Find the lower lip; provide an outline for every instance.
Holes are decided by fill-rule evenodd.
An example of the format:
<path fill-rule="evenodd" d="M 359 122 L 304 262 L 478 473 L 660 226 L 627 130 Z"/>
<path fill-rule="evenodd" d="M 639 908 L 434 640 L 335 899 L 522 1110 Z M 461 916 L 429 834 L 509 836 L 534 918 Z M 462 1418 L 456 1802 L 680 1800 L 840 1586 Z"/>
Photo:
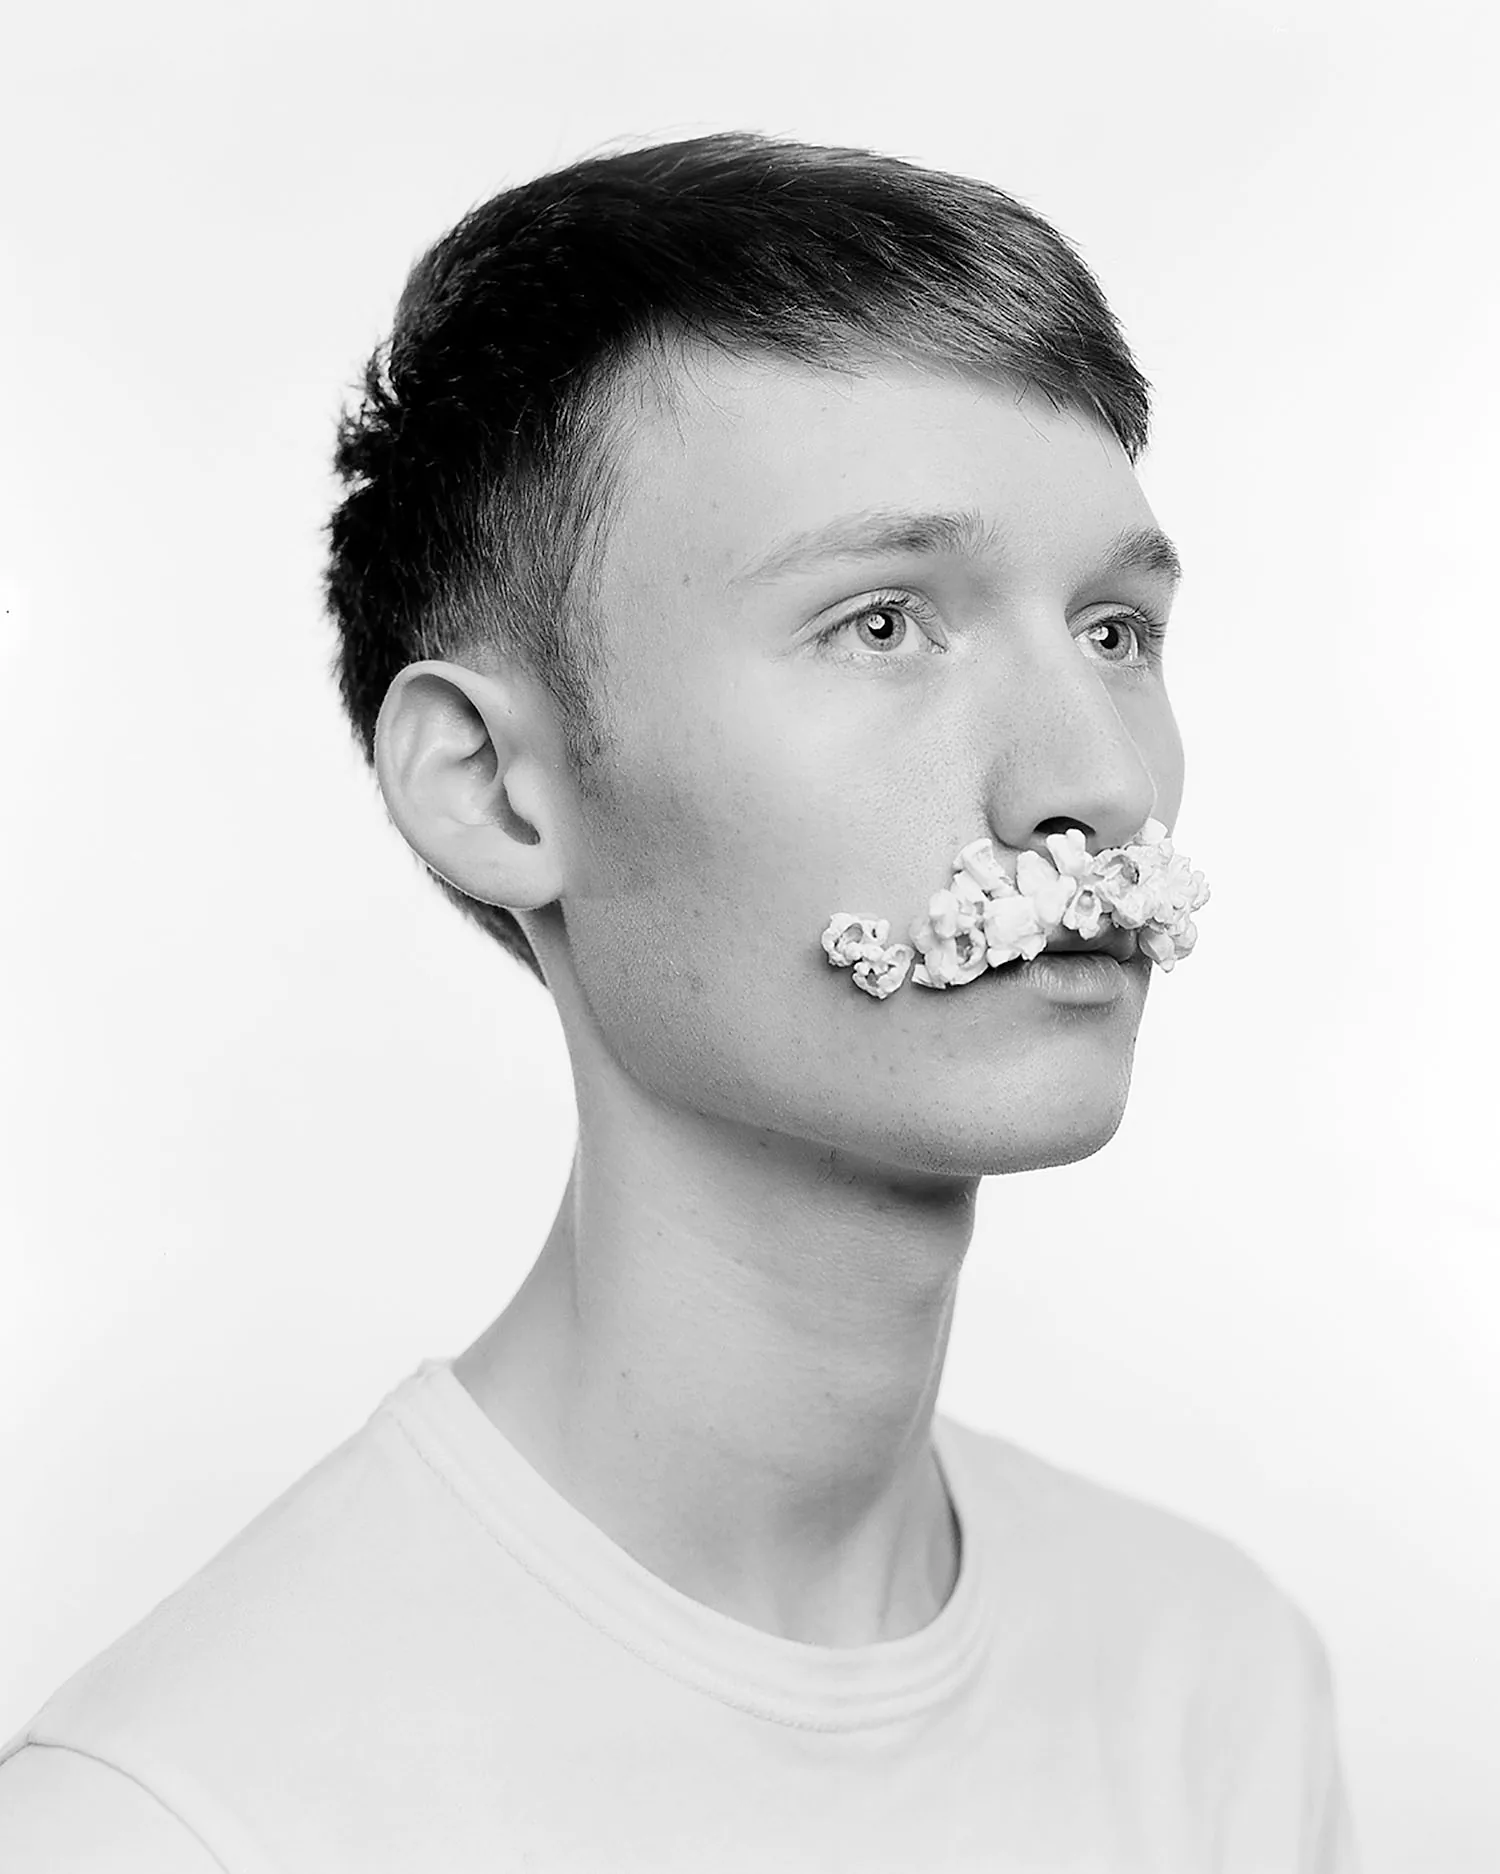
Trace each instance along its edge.
<path fill-rule="evenodd" d="M 1127 978 L 1126 968 L 1113 957 L 1102 952 L 1044 953 L 1033 959 L 1005 967 L 999 973 L 1050 1001 L 1076 1005 L 1103 1005 L 1115 1002 L 1124 994 Z"/>

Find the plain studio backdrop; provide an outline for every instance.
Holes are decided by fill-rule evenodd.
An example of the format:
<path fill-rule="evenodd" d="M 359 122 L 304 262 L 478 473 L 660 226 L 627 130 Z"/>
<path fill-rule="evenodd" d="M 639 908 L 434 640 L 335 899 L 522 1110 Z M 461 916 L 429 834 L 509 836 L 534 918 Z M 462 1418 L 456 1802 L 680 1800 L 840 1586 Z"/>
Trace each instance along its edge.
<path fill-rule="evenodd" d="M 1497 1256 L 1496 763 L 1493 41 L 1475 13 L 1426 6 L 1399 27 L 1363 7 L 1295 4 L 843 5 L 395 5 L 266 0 L 251 7 L 35 8 L 9 32 L 4 140 L 3 905 L 0 1735 L 184 1579 L 364 1417 L 422 1357 L 458 1352 L 508 1300 L 542 1242 L 568 1172 L 575 1108 L 561 1032 L 547 995 L 443 901 L 392 828 L 338 711 L 317 587 L 335 416 L 420 250 L 475 201 L 601 146 L 740 128 L 867 146 L 991 180 L 1052 218 L 1094 267 L 1157 394 L 1144 487 L 1188 565 L 1165 666 L 1188 757 L 1178 842 L 1213 884 L 1196 955 L 1152 986 L 1123 1127 L 1084 1163 L 985 1183 L 947 1364 L 943 1409 L 1233 1536 L 1309 1610 L 1332 1651 L 1354 1805 L 1369 1874 L 1489 1874 L 1500 1864 Z"/>

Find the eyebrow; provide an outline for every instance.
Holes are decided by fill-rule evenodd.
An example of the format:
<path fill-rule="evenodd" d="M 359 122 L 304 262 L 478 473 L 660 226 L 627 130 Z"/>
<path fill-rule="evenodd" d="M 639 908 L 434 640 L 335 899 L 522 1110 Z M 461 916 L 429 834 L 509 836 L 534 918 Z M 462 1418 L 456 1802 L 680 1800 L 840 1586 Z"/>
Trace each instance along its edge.
<path fill-rule="evenodd" d="M 878 509 L 842 517 L 818 529 L 791 536 L 735 576 L 730 583 L 763 583 L 814 569 L 827 561 L 868 557 L 941 553 L 978 555 L 997 546 L 1001 537 L 997 528 L 976 511 L 930 512 Z M 1139 571 L 1164 575 L 1175 588 L 1182 578 L 1181 560 L 1172 541 L 1157 527 L 1123 529 L 1107 547 L 1100 566 L 1101 573 Z"/>

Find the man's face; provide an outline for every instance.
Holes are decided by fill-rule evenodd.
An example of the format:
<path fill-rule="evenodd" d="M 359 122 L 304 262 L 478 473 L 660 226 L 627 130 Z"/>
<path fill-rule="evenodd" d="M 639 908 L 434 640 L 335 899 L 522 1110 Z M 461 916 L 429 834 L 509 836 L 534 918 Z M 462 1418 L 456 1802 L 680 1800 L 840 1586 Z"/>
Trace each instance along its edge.
<path fill-rule="evenodd" d="M 1156 525 L 1125 453 L 1099 422 L 1003 383 L 893 364 L 852 377 L 790 363 L 694 355 L 668 404 L 653 398 L 625 424 L 623 497 L 607 541 L 598 596 L 612 668 L 607 713 L 614 737 L 601 802 L 577 803 L 562 911 L 582 1002 L 564 992 L 564 1017 L 583 1008 L 624 1070 L 668 1104 L 843 1150 L 893 1170 L 972 1177 L 1076 1160 L 1104 1145 L 1120 1123 L 1151 965 L 1128 964 L 1125 994 L 1110 1006 L 1059 1006 L 993 971 L 946 991 L 906 985 L 878 1002 L 827 961 L 819 937 L 835 911 L 886 917 L 895 943 L 949 881 L 958 848 L 985 835 L 1010 854 L 1077 823 L 1093 849 L 1126 842 L 1150 815 L 1173 826 L 1183 790 L 1182 745 L 1145 626 L 1122 613 L 1166 614 L 1172 587 L 1161 571 L 1108 569 L 1119 536 Z M 809 533 L 903 515 L 977 515 L 985 532 L 972 542 L 812 554 L 768 565 Z"/>

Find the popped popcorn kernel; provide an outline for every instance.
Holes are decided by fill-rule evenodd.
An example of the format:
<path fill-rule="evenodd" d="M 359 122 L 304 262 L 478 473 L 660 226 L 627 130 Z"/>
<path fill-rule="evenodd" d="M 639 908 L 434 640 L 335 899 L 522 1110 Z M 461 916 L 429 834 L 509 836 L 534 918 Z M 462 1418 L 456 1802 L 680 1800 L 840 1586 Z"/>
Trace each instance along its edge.
<path fill-rule="evenodd" d="M 1047 932 L 1031 897 L 1019 895 L 991 901 L 985 910 L 984 923 L 989 967 L 997 968 L 1020 957 L 1033 958 L 1046 944 Z"/>
<path fill-rule="evenodd" d="M 971 842 L 959 851 L 954 862 L 955 874 L 962 873 L 975 882 L 984 892 L 1000 895 L 1015 894 L 1016 887 L 1012 877 L 995 852 L 992 840 L 986 837 Z"/>
<path fill-rule="evenodd" d="M 1045 841 L 1053 864 L 1059 874 L 1082 880 L 1090 876 L 1095 858 L 1088 852 L 1084 834 L 1077 828 L 1070 828 L 1066 834 L 1048 836 Z"/>
<path fill-rule="evenodd" d="M 886 948 L 878 957 L 863 957 L 854 966 L 854 980 L 856 985 L 877 999 L 883 999 L 902 986 L 915 954 L 909 946 L 898 944 Z"/>
<path fill-rule="evenodd" d="M 1066 928 L 1073 930 L 1087 942 L 1095 939 L 1109 918 L 1108 907 L 1096 888 L 1086 885 L 1081 885 L 1064 915 L 1062 922 Z"/>
<path fill-rule="evenodd" d="M 1077 890 L 1077 881 L 1073 878 L 1059 874 L 1045 855 L 1024 849 L 1018 856 L 1016 880 L 1018 890 L 1033 902 L 1038 917 L 1044 926 L 1055 927 L 1060 923 Z"/>
<path fill-rule="evenodd" d="M 984 934 L 981 927 L 972 926 L 960 930 L 950 938 L 937 937 L 918 946 L 923 951 L 922 962 L 913 970 L 913 981 L 925 987 L 942 988 L 961 985 L 977 978 L 988 966 Z"/>
<path fill-rule="evenodd" d="M 889 930 L 888 920 L 847 913 L 835 913 L 822 935 L 822 945 L 830 960 L 837 967 L 849 967 L 884 946 Z"/>

